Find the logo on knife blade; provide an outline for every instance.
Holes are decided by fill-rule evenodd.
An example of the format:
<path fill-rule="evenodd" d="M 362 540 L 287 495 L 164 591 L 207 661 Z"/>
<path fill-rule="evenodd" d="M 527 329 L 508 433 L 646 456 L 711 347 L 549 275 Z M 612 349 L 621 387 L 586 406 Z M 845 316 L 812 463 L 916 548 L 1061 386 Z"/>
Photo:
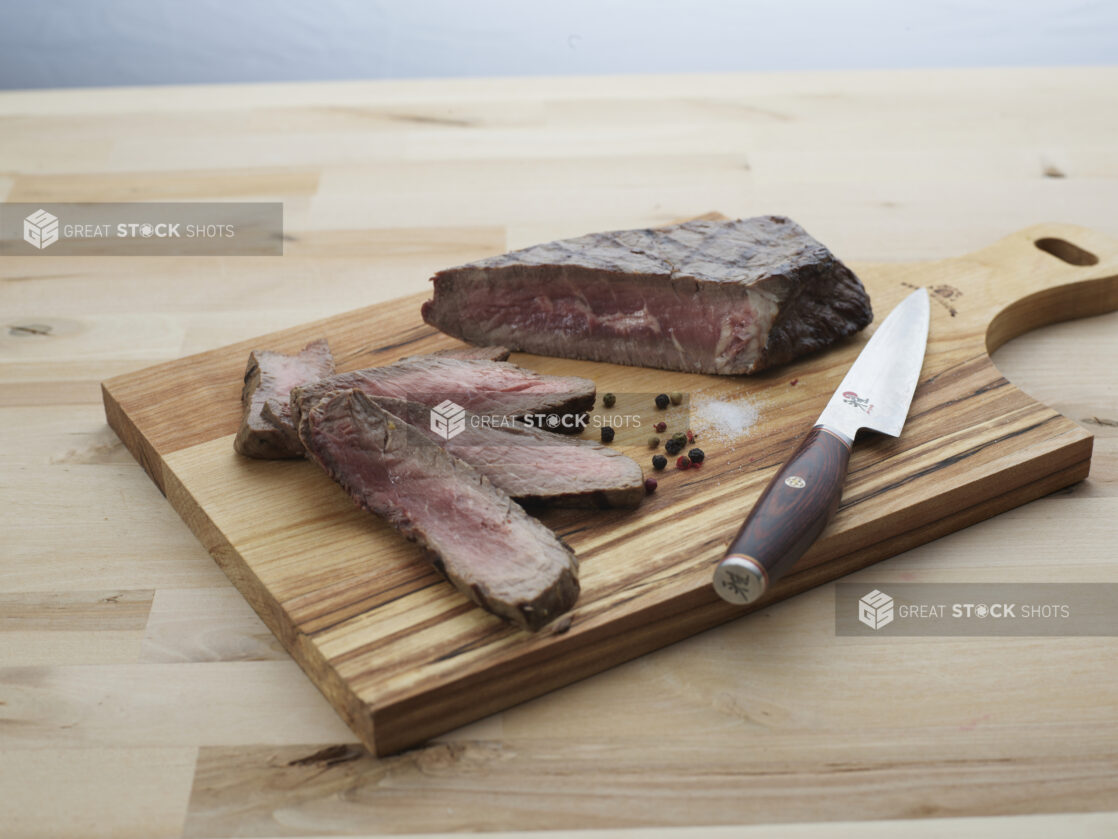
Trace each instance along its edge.
<path fill-rule="evenodd" d="M 872 413 L 873 406 L 870 402 L 869 398 L 860 397 L 856 392 L 850 391 L 846 391 L 842 394 L 844 403 L 861 410 L 868 414 Z"/>

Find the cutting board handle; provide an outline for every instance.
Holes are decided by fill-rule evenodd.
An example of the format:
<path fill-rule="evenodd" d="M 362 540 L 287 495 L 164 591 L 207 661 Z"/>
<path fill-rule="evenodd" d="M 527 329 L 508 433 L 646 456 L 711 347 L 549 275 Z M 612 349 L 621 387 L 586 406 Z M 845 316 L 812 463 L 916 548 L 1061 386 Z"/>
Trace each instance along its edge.
<path fill-rule="evenodd" d="M 976 286 L 975 315 L 985 323 L 984 343 L 988 354 L 1016 336 L 1048 324 L 1118 310 L 1118 242 L 1096 231 L 1072 225 L 1048 223 L 1027 228 L 967 257 L 968 264 L 978 263 L 986 269 L 981 282 L 967 284 Z M 959 309 L 967 308 L 967 303 L 961 300 Z"/>

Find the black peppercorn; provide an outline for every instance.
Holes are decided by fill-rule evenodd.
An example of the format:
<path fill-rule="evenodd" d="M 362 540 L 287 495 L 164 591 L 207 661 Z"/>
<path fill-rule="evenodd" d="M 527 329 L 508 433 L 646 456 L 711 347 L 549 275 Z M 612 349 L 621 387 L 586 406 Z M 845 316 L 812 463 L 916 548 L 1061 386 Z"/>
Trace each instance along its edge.
<path fill-rule="evenodd" d="M 705 454 L 701 448 L 693 448 L 688 452 L 688 456 L 691 461 L 696 464 L 704 462 Z"/>
<path fill-rule="evenodd" d="M 667 394 L 661 393 L 655 397 L 655 403 L 658 409 L 666 409 L 670 403 L 670 398 Z"/>
<path fill-rule="evenodd" d="M 667 457 L 658 454 L 652 457 L 652 462 L 653 468 L 658 471 L 664 469 L 667 464 Z"/>
<path fill-rule="evenodd" d="M 601 440 L 605 443 L 609 443 L 613 441 L 615 436 L 615 429 L 611 426 L 603 426 L 601 429 Z"/>

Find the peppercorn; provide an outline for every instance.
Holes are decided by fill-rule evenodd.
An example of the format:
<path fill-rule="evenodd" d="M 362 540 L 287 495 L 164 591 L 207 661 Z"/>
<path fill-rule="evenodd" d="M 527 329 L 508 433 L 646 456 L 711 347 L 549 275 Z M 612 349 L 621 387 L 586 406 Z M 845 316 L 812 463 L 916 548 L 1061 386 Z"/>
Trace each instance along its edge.
<path fill-rule="evenodd" d="M 683 398 L 683 394 L 680 392 L 672 392 L 669 397 L 671 404 L 676 405 L 681 405 Z"/>
<path fill-rule="evenodd" d="M 657 449 L 660 445 L 661 439 L 657 436 L 652 436 L 648 438 L 648 447 L 653 450 Z"/>
<path fill-rule="evenodd" d="M 701 448 L 693 448 L 688 453 L 688 457 L 694 464 L 699 464 L 705 461 L 705 454 Z"/>
<path fill-rule="evenodd" d="M 683 449 L 684 443 L 679 441 L 674 436 L 665 443 L 665 450 L 668 455 L 674 456 L 680 453 Z"/>
<path fill-rule="evenodd" d="M 652 457 L 652 462 L 653 468 L 658 471 L 663 470 L 667 464 L 667 457 L 658 454 Z"/>
<path fill-rule="evenodd" d="M 692 443 L 695 441 L 695 437 L 694 432 L 689 428 L 686 432 L 687 443 Z"/>
<path fill-rule="evenodd" d="M 687 455 L 680 455 L 676 462 L 676 467 L 682 470 L 686 470 L 691 467 L 692 463 Z"/>
<path fill-rule="evenodd" d="M 614 439 L 615 435 L 615 431 L 613 427 L 608 425 L 601 428 L 601 439 L 603 443 L 611 443 Z"/>
<path fill-rule="evenodd" d="M 659 482 L 654 478 L 650 477 L 644 480 L 644 485 L 646 494 L 650 494 L 654 492 L 657 488 Z"/>
<path fill-rule="evenodd" d="M 666 409 L 670 402 L 670 398 L 667 394 L 661 393 L 656 396 L 654 401 L 658 409 Z"/>
<path fill-rule="evenodd" d="M 665 421 L 659 421 L 654 426 L 654 430 L 659 433 L 663 433 L 666 431 L 667 425 Z"/>
<path fill-rule="evenodd" d="M 614 393 L 610 392 L 603 395 L 603 404 L 605 408 L 613 408 L 616 403 L 616 397 Z"/>

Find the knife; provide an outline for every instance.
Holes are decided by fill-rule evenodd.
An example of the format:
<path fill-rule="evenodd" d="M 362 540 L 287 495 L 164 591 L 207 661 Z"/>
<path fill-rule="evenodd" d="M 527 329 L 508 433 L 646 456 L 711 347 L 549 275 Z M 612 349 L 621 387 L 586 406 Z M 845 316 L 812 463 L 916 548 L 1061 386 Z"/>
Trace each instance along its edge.
<path fill-rule="evenodd" d="M 760 598 L 772 584 L 787 572 L 815 541 L 835 513 L 841 497 L 851 447 L 859 429 L 868 429 L 895 437 L 901 433 L 924 360 L 930 321 L 929 300 L 926 290 L 920 288 L 898 304 L 872 336 L 828 402 L 818 420 L 761 495 L 714 572 L 713 587 L 724 600 L 737 604 L 748 604 Z"/>

